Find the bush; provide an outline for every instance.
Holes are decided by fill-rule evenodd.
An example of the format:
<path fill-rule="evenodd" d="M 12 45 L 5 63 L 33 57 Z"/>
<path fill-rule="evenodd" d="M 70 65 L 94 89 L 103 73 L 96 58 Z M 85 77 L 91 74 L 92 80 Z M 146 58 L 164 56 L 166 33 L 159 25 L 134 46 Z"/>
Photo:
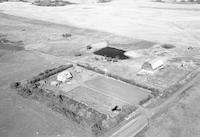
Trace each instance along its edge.
<path fill-rule="evenodd" d="M 18 88 L 21 84 L 21 82 L 14 82 L 12 83 L 11 83 L 10 87 L 14 89 Z"/>
<path fill-rule="evenodd" d="M 139 102 L 139 105 L 142 105 L 148 102 L 152 97 L 153 96 L 148 95 L 148 97 L 144 99 Z"/>
<path fill-rule="evenodd" d="M 29 81 L 27 82 L 32 84 L 44 79 L 45 79 L 53 75 L 63 71 L 73 66 L 74 65 L 69 64 L 71 65 L 62 65 L 56 68 L 48 69 L 43 72 L 42 72 L 38 75 L 33 77 L 32 79 L 28 80 Z"/>

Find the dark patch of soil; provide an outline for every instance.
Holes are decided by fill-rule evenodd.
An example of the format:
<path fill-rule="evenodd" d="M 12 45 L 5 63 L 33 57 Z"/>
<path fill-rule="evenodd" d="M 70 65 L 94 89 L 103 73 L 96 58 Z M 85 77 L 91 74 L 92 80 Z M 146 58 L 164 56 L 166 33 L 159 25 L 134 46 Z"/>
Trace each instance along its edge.
<path fill-rule="evenodd" d="M 160 46 L 163 48 L 168 49 L 170 49 L 175 48 L 175 46 L 170 44 L 164 44 Z"/>
<path fill-rule="evenodd" d="M 123 54 L 127 51 L 125 51 L 123 50 L 110 47 L 105 47 L 107 48 L 104 48 L 94 52 L 94 54 L 108 57 L 112 58 L 123 59 L 128 59 L 128 57 Z"/>

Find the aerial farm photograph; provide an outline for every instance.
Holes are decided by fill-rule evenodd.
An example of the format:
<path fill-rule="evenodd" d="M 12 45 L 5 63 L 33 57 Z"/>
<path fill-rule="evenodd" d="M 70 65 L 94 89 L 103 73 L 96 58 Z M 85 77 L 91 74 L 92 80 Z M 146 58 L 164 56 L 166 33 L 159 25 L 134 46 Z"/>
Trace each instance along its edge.
<path fill-rule="evenodd" d="M 0 0 L 0 137 L 200 137 L 200 0 Z"/>

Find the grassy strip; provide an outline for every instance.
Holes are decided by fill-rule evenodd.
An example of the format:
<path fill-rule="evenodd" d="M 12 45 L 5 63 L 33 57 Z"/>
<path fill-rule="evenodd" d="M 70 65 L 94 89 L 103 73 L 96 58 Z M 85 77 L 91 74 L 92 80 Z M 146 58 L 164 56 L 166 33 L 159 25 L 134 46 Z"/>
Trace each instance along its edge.
<path fill-rule="evenodd" d="M 197 69 L 189 73 L 185 76 L 179 81 L 170 87 L 163 91 L 163 93 L 161 95 L 162 98 L 167 98 L 172 95 L 177 91 L 183 86 L 186 84 L 194 78 L 199 74 L 199 68 L 197 68 Z"/>

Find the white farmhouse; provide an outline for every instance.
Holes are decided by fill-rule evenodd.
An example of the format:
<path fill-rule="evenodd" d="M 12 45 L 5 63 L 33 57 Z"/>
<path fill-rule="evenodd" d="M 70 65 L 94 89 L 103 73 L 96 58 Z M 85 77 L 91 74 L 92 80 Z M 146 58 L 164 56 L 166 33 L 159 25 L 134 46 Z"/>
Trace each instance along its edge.
<path fill-rule="evenodd" d="M 73 77 L 71 73 L 69 71 L 65 70 L 66 71 L 60 72 L 57 76 L 57 80 L 64 83 L 65 82 L 72 78 Z"/>

